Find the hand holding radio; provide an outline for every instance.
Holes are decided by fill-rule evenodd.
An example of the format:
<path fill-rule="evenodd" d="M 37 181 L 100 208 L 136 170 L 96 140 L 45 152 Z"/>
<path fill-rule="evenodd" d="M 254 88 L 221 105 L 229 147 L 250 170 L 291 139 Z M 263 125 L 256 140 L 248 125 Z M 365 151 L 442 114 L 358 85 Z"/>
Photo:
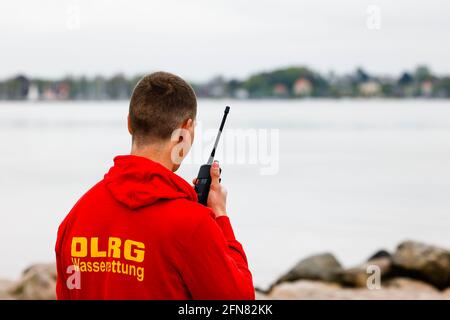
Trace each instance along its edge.
<path fill-rule="evenodd" d="M 227 214 L 226 206 L 227 192 L 226 188 L 220 183 L 221 180 L 220 175 L 221 169 L 218 161 L 214 161 L 211 167 L 210 172 L 211 182 L 209 192 L 207 198 L 207 207 L 211 208 L 215 214 L 216 218 L 220 216 L 226 216 Z M 196 186 L 198 182 L 197 177 L 193 181 L 194 186 Z"/>
<path fill-rule="evenodd" d="M 218 162 L 214 160 L 215 152 L 230 108 L 228 105 L 225 109 L 221 124 L 215 142 L 213 149 L 209 158 L 207 164 L 201 166 L 197 177 L 194 181 L 195 190 L 198 198 L 198 202 L 211 208 L 215 212 L 216 217 L 226 215 L 226 199 L 227 193 L 224 187 L 220 185 L 220 177 L 221 169 Z"/>
<path fill-rule="evenodd" d="M 226 209 L 226 205 L 227 191 L 224 186 L 220 184 L 220 168 L 219 164 L 216 160 L 212 166 L 210 171 L 211 177 L 211 184 L 207 200 L 207 207 L 211 208 L 215 214 L 216 218 L 220 216 L 227 216 Z"/>

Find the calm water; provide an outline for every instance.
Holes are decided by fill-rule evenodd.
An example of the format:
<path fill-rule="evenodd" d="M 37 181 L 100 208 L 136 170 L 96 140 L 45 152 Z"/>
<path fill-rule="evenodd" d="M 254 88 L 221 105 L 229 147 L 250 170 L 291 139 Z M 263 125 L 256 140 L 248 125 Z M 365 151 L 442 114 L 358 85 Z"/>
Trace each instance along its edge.
<path fill-rule="evenodd" d="M 313 253 L 331 251 L 346 265 L 358 263 L 379 248 L 393 249 L 400 240 L 411 238 L 450 247 L 450 102 L 442 101 L 237 101 L 214 101 L 200 100 L 198 134 L 189 163 L 178 172 L 190 182 L 195 175 L 218 125 L 224 105 L 228 103 L 233 107 L 226 127 L 230 133 L 243 128 L 256 136 L 258 143 L 262 141 L 265 133 L 269 134 L 269 153 L 260 155 L 262 147 L 232 148 L 231 136 L 224 136 L 222 147 L 223 182 L 229 189 L 229 212 L 238 237 L 246 249 L 257 285 L 265 286 L 301 258 Z M 127 102 L 101 103 L 0 103 L 0 262 L 0 277 L 16 278 L 29 263 L 51 261 L 57 226 L 78 198 L 109 169 L 114 155 L 128 153 L 130 141 L 126 127 Z M 271 175 L 260 174 L 269 163 L 279 171 Z M 242 161 L 235 157 L 246 154 Z"/>

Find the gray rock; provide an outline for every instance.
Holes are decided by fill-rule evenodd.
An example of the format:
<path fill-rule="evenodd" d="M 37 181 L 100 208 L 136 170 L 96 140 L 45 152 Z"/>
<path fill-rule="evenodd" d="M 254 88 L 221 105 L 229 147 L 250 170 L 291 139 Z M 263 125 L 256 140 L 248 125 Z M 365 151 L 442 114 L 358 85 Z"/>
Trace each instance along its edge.
<path fill-rule="evenodd" d="M 318 281 L 300 280 L 299 281 L 280 284 L 274 287 L 271 293 L 261 298 L 268 299 L 278 299 L 309 300 L 434 300 L 449 299 L 450 297 L 445 295 L 437 290 L 431 289 L 425 284 L 421 283 L 420 285 L 408 283 L 401 286 L 385 287 L 378 289 L 371 290 L 364 288 L 343 288 L 337 284 Z"/>
<path fill-rule="evenodd" d="M 383 288 L 398 289 L 414 292 L 425 292 L 436 293 L 439 291 L 435 287 L 429 284 L 422 281 L 413 279 L 400 277 L 396 277 L 387 281 L 383 283 Z"/>
<path fill-rule="evenodd" d="M 450 299 L 450 288 L 447 288 L 442 291 L 442 295 L 448 299 Z"/>
<path fill-rule="evenodd" d="M 288 272 L 277 280 L 276 284 L 283 282 L 290 282 L 302 279 L 316 280 L 331 281 L 335 280 L 336 274 L 342 270 L 342 267 L 338 260 L 332 254 L 328 253 L 323 253 L 325 254 L 314 255 L 302 260 L 296 265 Z"/>
<path fill-rule="evenodd" d="M 269 294 L 264 297 L 265 299 L 282 300 L 304 300 L 327 299 L 331 299 L 337 295 L 340 291 L 341 287 L 337 284 L 327 282 L 306 280 L 293 281 L 295 282 L 284 283 L 274 286 L 273 290 Z"/>
<path fill-rule="evenodd" d="M 266 294 L 259 291 L 255 291 L 255 300 L 268 300 L 269 298 Z"/>
<path fill-rule="evenodd" d="M 10 300 L 14 298 L 9 294 L 9 290 L 10 290 L 14 283 L 12 281 L 8 280 L 0 279 L 0 300 Z"/>
<path fill-rule="evenodd" d="M 22 277 L 8 292 L 16 299 L 29 300 L 51 300 L 56 299 L 56 269 L 55 264 L 51 263 L 52 264 L 36 264 L 31 266 L 25 270 Z"/>
<path fill-rule="evenodd" d="M 380 281 L 385 278 L 389 277 L 392 271 L 392 260 L 388 257 L 384 256 L 384 257 L 375 258 L 361 265 L 351 268 L 342 271 L 338 273 L 337 281 L 344 285 L 348 286 L 365 288 L 368 287 L 368 283 L 369 277 L 373 278 L 372 275 L 375 275 L 375 270 L 379 270 Z"/>
<path fill-rule="evenodd" d="M 367 259 L 367 262 L 380 258 L 391 258 L 391 254 L 387 251 L 383 249 L 382 249 L 373 254 L 370 258 Z"/>
<path fill-rule="evenodd" d="M 439 288 L 444 288 L 450 285 L 450 252 L 442 248 L 436 247 L 413 241 L 407 241 L 400 244 L 393 256 L 393 263 L 396 268 L 398 268 L 401 274 L 408 277 L 417 278 L 425 280 Z"/>

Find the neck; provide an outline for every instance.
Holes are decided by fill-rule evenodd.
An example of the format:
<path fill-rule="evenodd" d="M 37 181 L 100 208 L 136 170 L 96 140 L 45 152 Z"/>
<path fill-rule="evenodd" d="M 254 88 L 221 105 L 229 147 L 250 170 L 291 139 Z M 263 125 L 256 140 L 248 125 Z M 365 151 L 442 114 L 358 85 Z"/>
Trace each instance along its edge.
<path fill-rule="evenodd" d="M 134 143 L 131 150 L 131 155 L 139 156 L 144 157 L 151 160 L 159 163 L 171 171 L 174 171 L 174 165 L 171 159 L 171 154 L 169 149 L 166 144 L 153 144 L 137 147 Z"/>

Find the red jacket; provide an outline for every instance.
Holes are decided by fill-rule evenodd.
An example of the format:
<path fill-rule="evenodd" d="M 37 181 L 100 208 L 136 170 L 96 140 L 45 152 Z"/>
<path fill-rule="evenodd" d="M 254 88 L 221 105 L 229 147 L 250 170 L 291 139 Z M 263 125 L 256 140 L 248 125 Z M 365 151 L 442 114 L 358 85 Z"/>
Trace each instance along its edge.
<path fill-rule="evenodd" d="M 186 181 L 156 162 L 138 156 L 119 156 L 114 159 L 114 165 L 101 181 L 86 193 L 76 204 L 59 227 L 55 249 L 57 264 L 57 299 L 254 299 L 254 289 L 245 254 L 242 247 L 235 237 L 228 217 L 215 218 L 211 210 L 197 203 L 195 191 Z"/>

